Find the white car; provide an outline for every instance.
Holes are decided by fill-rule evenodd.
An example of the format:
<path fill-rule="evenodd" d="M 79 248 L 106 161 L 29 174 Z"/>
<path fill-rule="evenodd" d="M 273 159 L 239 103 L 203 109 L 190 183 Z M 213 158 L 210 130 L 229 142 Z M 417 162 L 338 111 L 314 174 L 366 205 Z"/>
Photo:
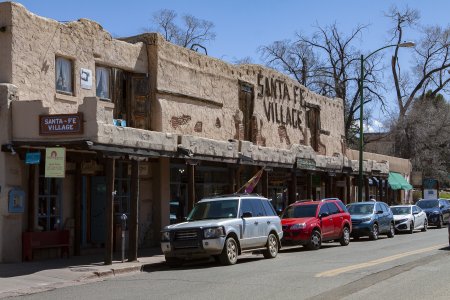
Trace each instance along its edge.
<path fill-rule="evenodd" d="M 416 230 L 427 231 L 428 226 L 428 222 L 426 214 L 421 208 L 415 205 L 400 205 L 396 206 L 391 206 L 391 209 L 394 215 L 395 231 L 406 231 L 411 234 Z"/>

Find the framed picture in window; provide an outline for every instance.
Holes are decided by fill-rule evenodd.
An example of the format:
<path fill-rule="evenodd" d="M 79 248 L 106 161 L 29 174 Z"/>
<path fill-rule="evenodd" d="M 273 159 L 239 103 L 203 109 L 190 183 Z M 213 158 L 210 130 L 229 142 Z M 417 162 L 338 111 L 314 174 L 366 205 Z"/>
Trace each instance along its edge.
<path fill-rule="evenodd" d="M 72 61 L 66 58 L 60 57 L 56 57 L 55 77 L 56 91 L 60 93 L 72 95 L 73 93 L 73 80 L 72 76 L 73 72 L 73 65 Z"/>

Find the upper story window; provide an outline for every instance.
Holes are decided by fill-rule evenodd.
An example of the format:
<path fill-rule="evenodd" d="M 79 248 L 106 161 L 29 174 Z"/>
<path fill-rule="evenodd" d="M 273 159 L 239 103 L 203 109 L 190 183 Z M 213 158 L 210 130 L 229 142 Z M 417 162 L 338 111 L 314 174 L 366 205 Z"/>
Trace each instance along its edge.
<path fill-rule="evenodd" d="M 73 95 L 73 62 L 66 58 L 60 57 L 56 57 L 56 71 L 55 75 L 56 85 L 56 92 L 65 94 Z"/>
<path fill-rule="evenodd" d="M 96 67 L 96 96 L 100 98 L 101 99 L 105 99 L 109 100 L 111 99 L 110 94 L 110 87 L 111 69 L 106 67 Z"/>

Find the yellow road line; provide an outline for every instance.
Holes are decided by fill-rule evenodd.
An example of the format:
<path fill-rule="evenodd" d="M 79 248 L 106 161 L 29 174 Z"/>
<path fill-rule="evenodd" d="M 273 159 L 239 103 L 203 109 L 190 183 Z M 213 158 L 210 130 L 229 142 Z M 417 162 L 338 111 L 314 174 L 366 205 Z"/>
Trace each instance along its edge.
<path fill-rule="evenodd" d="M 408 256 L 422 253 L 427 252 L 441 248 L 447 246 L 447 244 L 439 245 L 407 252 L 374 260 L 367 262 L 348 266 L 327 271 L 316 274 L 315 277 L 329 277 L 336 276 L 340 274 L 355 270 L 369 267 L 388 262 Z"/>

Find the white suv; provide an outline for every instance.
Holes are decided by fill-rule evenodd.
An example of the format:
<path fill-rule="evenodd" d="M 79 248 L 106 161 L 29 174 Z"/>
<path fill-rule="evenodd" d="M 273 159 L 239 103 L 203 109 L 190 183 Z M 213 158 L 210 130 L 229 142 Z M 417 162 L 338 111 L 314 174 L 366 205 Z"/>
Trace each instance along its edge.
<path fill-rule="evenodd" d="M 192 259 L 212 256 L 225 265 L 231 265 L 236 263 L 238 255 L 246 251 L 261 251 L 265 258 L 275 258 L 278 253 L 283 232 L 280 219 L 268 199 L 257 195 L 241 194 L 230 195 L 204 199 L 198 202 L 188 216 L 186 222 L 167 226 L 161 231 L 161 248 L 165 256 L 166 262 L 171 266 L 181 265 L 185 259 Z"/>

